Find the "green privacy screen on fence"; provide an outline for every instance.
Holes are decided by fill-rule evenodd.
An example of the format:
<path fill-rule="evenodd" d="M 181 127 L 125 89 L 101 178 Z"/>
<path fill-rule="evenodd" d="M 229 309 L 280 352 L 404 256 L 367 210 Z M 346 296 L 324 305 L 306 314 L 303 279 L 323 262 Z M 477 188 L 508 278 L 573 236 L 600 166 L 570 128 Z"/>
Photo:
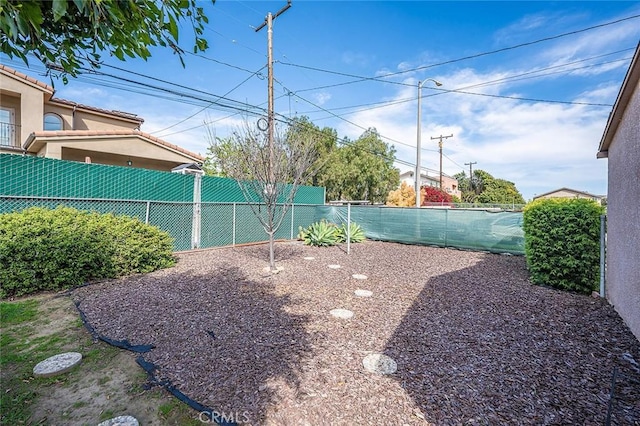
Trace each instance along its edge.
<path fill-rule="evenodd" d="M 453 209 L 445 208 L 406 208 L 379 206 L 350 206 L 350 220 L 360 225 L 368 238 L 378 240 L 430 245 L 513 254 L 524 254 L 524 234 L 522 228 L 522 212 L 492 212 L 484 210 Z M 341 224 L 347 222 L 348 206 L 318 206 L 319 215 L 334 223 Z"/>
<path fill-rule="evenodd" d="M 0 154 L 0 195 L 67 198 L 193 202 L 194 176 L 153 170 L 84 163 L 27 156 L 6 154 Z M 231 179 L 208 176 L 202 177 L 201 202 L 244 202 L 245 200 L 236 182 Z M 298 189 L 294 203 L 307 204 L 324 204 L 324 188 L 303 186 Z"/>

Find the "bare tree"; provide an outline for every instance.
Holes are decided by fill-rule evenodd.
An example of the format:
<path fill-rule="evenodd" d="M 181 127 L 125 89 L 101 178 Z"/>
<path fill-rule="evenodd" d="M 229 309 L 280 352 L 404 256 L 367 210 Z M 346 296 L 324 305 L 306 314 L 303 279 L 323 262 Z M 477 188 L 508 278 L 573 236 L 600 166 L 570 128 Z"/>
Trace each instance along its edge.
<path fill-rule="evenodd" d="M 311 177 L 315 172 L 312 166 L 317 157 L 316 152 L 316 142 L 312 134 L 304 136 L 288 132 L 284 134 L 278 128 L 273 135 L 273 145 L 269 144 L 267 134 L 245 122 L 243 127 L 233 132 L 230 137 L 222 139 L 216 137 L 209 128 L 210 153 L 215 157 L 216 164 L 225 175 L 236 180 L 247 202 L 269 237 L 270 269 L 275 272 L 274 237 L 293 201 L 300 184 Z"/>

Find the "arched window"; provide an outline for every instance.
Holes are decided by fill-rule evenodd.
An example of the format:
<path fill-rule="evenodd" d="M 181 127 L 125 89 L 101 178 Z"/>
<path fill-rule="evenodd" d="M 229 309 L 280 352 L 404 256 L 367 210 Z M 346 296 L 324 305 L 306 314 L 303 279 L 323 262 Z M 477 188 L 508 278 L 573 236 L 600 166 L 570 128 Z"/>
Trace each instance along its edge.
<path fill-rule="evenodd" d="M 44 131 L 59 131 L 63 130 L 63 123 L 62 119 L 59 115 L 52 113 L 47 113 L 44 117 Z"/>

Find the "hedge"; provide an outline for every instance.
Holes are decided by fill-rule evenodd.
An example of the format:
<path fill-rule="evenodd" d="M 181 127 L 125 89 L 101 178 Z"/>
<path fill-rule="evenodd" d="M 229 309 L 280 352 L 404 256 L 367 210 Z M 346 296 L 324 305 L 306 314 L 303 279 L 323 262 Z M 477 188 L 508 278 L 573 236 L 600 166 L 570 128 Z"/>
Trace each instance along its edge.
<path fill-rule="evenodd" d="M 525 254 L 531 281 L 536 284 L 585 293 L 598 289 L 600 261 L 600 217 L 604 212 L 604 208 L 595 202 L 587 199 L 540 199 L 526 205 L 523 214 L 523 226 L 525 233 Z"/>
<path fill-rule="evenodd" d="M 174 265 L 175 260 L 172 254 L 172 240 L 167 233 L 131 217 L 80 211 L 72 208 L 60 207 L 53 209 L 34 207 L 18 212 L 0 214 L 0 298 L 25 295 L 44 290 L 56 291 L 80 285 L 92 279 L 113 278 L 134 273 L 147 272 Z"/>

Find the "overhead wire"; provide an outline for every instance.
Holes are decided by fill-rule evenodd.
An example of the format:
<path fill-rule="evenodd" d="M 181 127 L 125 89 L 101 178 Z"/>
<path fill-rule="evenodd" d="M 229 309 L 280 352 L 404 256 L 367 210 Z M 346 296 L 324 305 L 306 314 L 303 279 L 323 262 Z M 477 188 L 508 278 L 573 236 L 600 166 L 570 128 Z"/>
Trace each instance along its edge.
<path fill-rule="evenodd" d="M 335 75 L 344 76 L 357 79 L 350 82 L 346 82 L 335 84 L 337 86 L 365 81 L 379 81 L 389 83 L 416 86 L 408 83 L 392 82 L 383 79 L 390 77 L 423 70 L 440 66 L 477 58 L 503 52 L 552 40 L 580 33 L 630 20 L 639 18 L 640 14 L 631 16 L 581 29 L 539 39 L 532 41 L 490 51 L 479 53 L 445 61 L 381 75 L 376 77 L 368 77 L 347 73 L 285 62 L 279 62 L 284 65 L 302 68 Z M 313 89 L 303 89 L 296 91 L 299 92 L 314 90 L 318 90 L 318 88 Z M 323 88 L 333 87 L 331 86 L 324 86 Z"/>

